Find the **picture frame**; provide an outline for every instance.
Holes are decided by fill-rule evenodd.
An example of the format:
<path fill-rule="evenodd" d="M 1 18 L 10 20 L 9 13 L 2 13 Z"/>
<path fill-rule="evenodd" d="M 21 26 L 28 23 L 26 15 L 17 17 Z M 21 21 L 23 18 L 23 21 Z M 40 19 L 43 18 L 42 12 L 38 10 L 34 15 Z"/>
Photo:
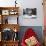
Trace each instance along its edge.
<path fill-rule="evenodd" d="M 2 10 L 2 15 L 9 15 L 9 10 Z"/>
<path fill-rule="evenodd" d="M 37 14 L 37 9 L 35 8 L 27 8 L 23 9 L 23 16 L 26 18 L 36 18 Z"/>

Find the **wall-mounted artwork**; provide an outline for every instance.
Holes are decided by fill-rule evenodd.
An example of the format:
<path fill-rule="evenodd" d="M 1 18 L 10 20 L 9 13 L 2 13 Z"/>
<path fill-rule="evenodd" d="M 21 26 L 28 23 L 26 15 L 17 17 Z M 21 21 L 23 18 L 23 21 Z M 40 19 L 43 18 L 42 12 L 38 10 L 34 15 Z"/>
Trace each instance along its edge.
<path fill-rule="evenodd" d="M 37 9 L 35 8 L 25 8 L 27 9 L 23 9 L 23 15 L 25 16 L 29 16 L 36 17 L 37 15 Z"/>

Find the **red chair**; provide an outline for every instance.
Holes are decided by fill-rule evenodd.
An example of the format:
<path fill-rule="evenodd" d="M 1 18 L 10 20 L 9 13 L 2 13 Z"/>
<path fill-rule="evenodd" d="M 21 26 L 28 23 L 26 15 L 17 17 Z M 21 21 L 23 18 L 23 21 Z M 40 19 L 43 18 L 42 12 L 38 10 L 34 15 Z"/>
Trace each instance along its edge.
<path fill-rule="evenodd" d="M 27 29 L 27 31 L 25 33 L 23 38 L 22 39 L 21 45 L 23 46 L 27 46 L 25 42 L 25 39 L 29 39 L 27 38 L 34 36 L 37 40 L 37 36 L 36 33 L 32 30 L 34 29 L 31 28 Z M 41 44 L 39 42 L 39 40 L 35 46 L 41 46 Z"/>

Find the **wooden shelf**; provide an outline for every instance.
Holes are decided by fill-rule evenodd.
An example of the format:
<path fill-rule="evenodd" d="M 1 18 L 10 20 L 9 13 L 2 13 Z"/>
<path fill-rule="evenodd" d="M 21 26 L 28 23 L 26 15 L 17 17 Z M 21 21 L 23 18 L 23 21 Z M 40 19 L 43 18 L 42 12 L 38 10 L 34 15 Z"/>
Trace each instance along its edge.
<path fill-rule="evenodd" d="M 2 42 L 1 40 L 0 45 L 5 46 L 18 46 L 19 41 L 7 41 L 3 42 L 5 41 Z"/>
<path fill-rule="evenodd" d="M 3 16 L 2 11 L 6 11 L 5 13 L 8 12 L 9 14 L 6 15 L 18 15 L 18 9 L 19 9 L 19 7 L 0 7 L 0 14 L 2 14 Z M 10 14 L 10 12 L 13 12 L 14 14 Z M 14 12 L 17 12 L 16 14 Z M 4 15 L 5 15 L 5 14 Z"/>
<path fill-rule="evenodd" d="M 19 16 L 19 12 L 18 12 L 19 7 L 0 7 L 0 20 L 1 20 L 1 24 L 0 23 L 1 41 L 0 41 L 0 46 L 18 46 L 18 43 L 19 42 L 17 38 L 17 41 L 16 41 L 16 38 L 14 42 L 13 40 L 15 36 L 14 36 L 13 39 L 11 39 L 9 41 L 6 41 L 4 39 L 2 39 L 3 37 L 2 37 L 2 34 L 4 29 L 12 29 L 10 31 L 14 31 L 14 34 L 16 32 L 18 33 L 19 30 L 20 28 L 18 23 L 18 16 Z M 15 17 L 17 16 L 16 20 L 17 19 L 17 24 L 8 24 L 8 19 L 7 18 L 8 16 L 14 16 Z M 16 36 L 18 38 L 18 37 Z M 16 12 L 17 12 L 17 13 Z M 16 13 L 16 14 L 15 14 Z M 5 18 L 6 18 L 6 19 Z M 4 35 L 4 34 L 3 35 Z M 13 34 L 12 34 L 13 35 Z M 15 35 L 15 34 L 14 35 Z M 16 34 L 17 35 L 17 34 Z M 11 37 L 12 38 L 12 37 Z"/>
<path fill-rule="evenodd" d="M 10 9 L 16 9 L 17 11 L 19 7 L 0 7 L 0 10 L 8 10 L 6 9 L 10 10 L 8 9 L 12 10 Z"/>
<path fill-rule="evenodd" d="M 17 31 L 18 32 L 20 28 L 18 24 L 14 25 L 16 24 L 1 24 L 0 27 L 1 27 L 1 31 L 6 28 L 12 29 L 14 31 L 15 28 Z"/>
<path fill-rule="evenodd" d="M 9 40 L 11 41 L 3 41 L 4 42 L 6 43 L 11 42 L 9 43 L 15 42 L 19 42 L 19 40 L 14 40 L 16 41 Z M 1 41 L 1 42 L 2 42 L 2 41 Z"/>

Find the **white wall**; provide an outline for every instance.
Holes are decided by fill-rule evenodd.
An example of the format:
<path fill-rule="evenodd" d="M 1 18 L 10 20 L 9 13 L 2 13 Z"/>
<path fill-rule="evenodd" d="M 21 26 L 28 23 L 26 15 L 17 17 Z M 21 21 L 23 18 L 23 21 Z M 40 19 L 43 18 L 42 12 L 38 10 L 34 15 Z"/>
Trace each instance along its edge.
<path fill-rule="evenodd" d="M 20 7 L 20 14 L 21 16 L 19 18 L 19 24 L 22 26 L 43 26 L 43 13 L 42 9 L 43 11 L 42 7 L 43 9 L 42 4 L 42 0 L 17 0 L 17 2 Z M 22 12 L 23 8 L 37 8 L 37 18 L 35 19 L 24 19 L 23 16 L 23 12 L 22 14 L 23 10 Z M 15 5 L 14 1 L 16 0 L 0 0 L 0 6 L 3 6 L 1 7 L 6 6 L 4 7 L 9 6 L 14 6 Z"/>
<path fill-rule="evenodd" d="M 15 5 L 14 1 L 16 0 L 0 0 L 0 5 L 1 7 L 5 7 L 14 6 Z"/>
<path fill-rule="evenodd" d="M 43 6 L 42 6 L 42 0 L 24 0 L 24 1 L 22 0 L 22 1 L 17 1 L 21 3 L 21 5 L 23 8 L 37 8 L 37 18 L 36 19 L 25 19 L 22 16 L 20 16 L 19 20 L 21 20 L 19 21 L 20 22 L 19 24 L 20 24 L 21 26 L 43 26 Z M 22 15 L 22 14 L 21 15 Z"/>

